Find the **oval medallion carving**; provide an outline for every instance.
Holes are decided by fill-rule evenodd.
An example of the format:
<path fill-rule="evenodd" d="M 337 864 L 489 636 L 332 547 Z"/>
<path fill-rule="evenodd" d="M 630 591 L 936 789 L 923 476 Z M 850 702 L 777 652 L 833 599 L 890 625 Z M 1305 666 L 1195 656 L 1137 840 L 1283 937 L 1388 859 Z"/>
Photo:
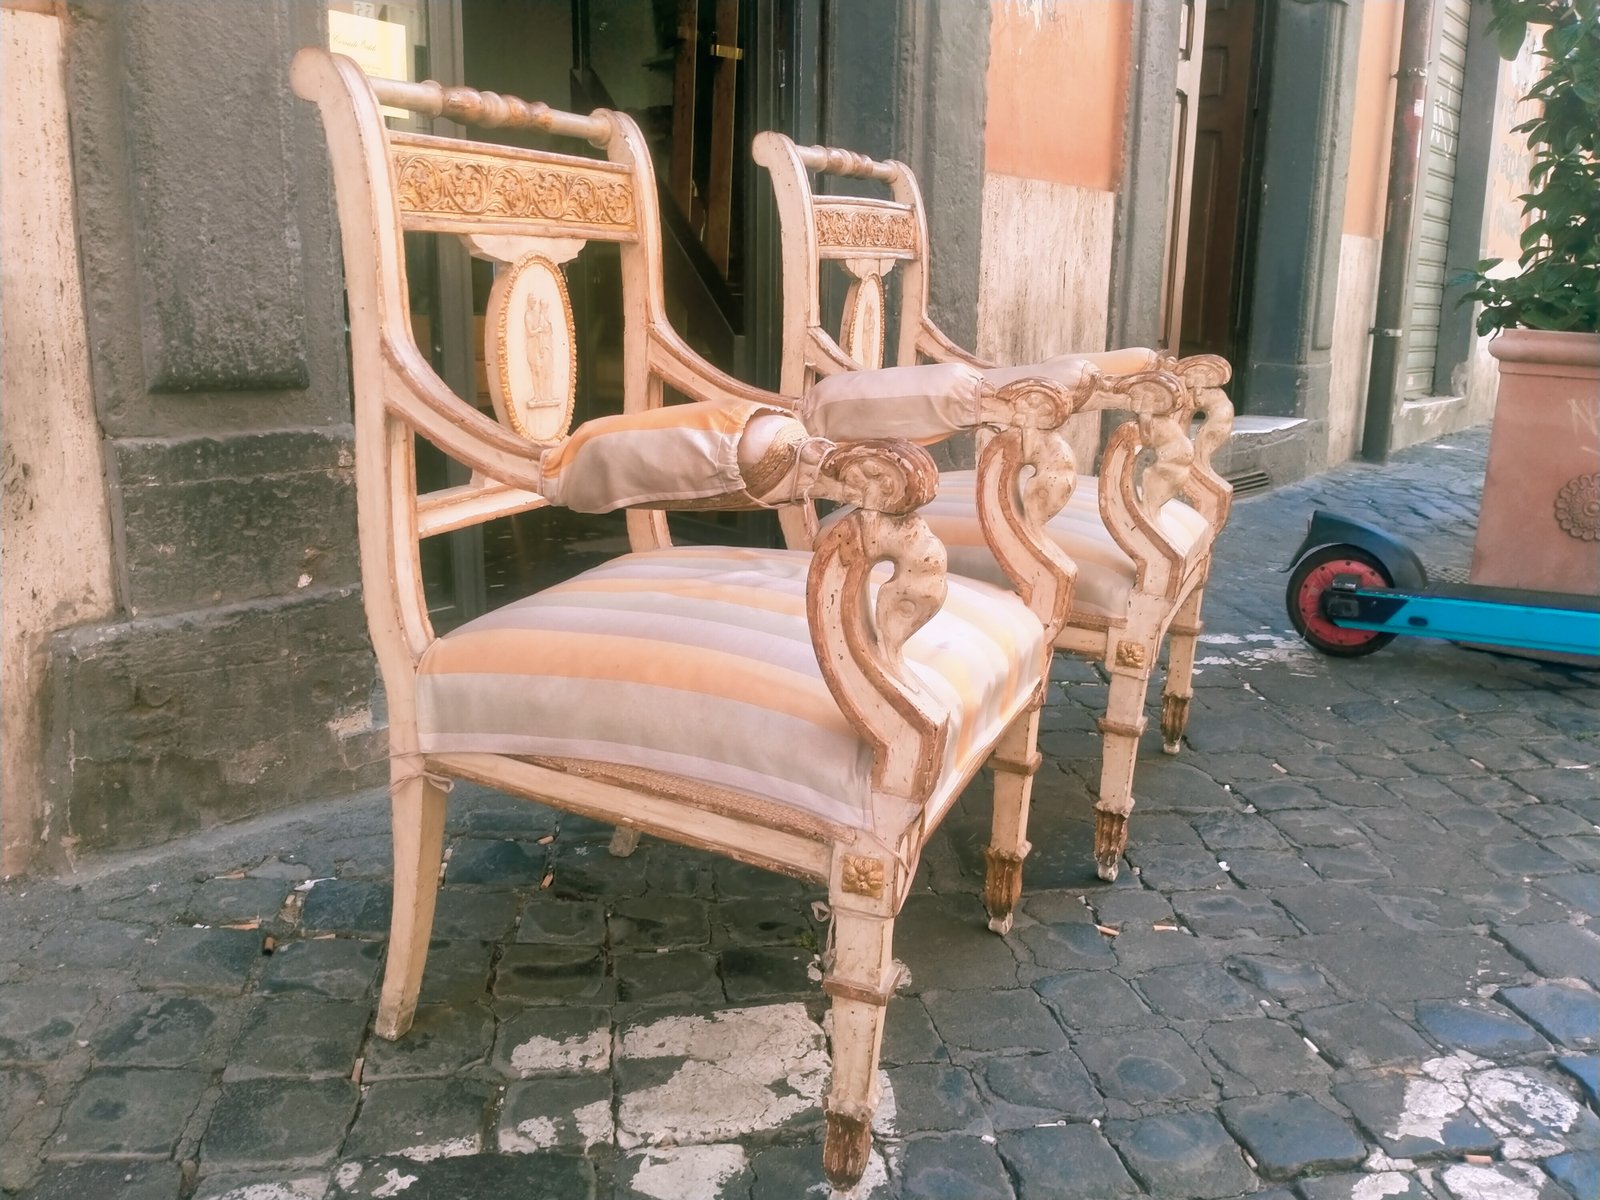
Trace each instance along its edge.
<path fill-rule="evenodd" d="M 1558 524 L 1568 535 L 1581 541 L 1600 541 L 1600 472 L 1572 477 L 1558 492 L 1554 505 L 1555 517 Z"/>
<path fill-rule="evenodd" d="M 490 391 L 498 417 L 520 435 L 534 441 L 557 440 L 569 431 L 576 389 L 576 357 L 573 313 L 565 280 L 560 268 L 543 255 L 528 254 L 498 275 L 490 294 L 486 314 L 486 364 Z"/>
<path fill-rule="evenodd" d="M 885 297 L 882 279 L 876 274 L 867 274 L 853 282 L 846 299 L 840 345 L 856 363 L 868 368 L 882 367 L 884 349 Z"/>

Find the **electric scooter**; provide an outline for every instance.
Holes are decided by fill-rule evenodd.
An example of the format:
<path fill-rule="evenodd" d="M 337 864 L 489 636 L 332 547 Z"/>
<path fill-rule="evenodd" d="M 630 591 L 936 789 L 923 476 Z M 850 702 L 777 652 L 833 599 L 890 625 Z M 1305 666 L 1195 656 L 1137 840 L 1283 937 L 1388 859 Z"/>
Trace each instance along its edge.
<path fill-rule="evenodd" d="M 1286 593 L 1288 613 L 1296 631 L 1314 648 L 1331 656 L 1354 657 L 1372 653 L 1402 635 L 1428 637 L 1493 648 L 1600 656 L 1600 597 L 1482 586 L 1452 579 L 1431 583 L 1421 559 L 1399 540 L 1371 525 L 1318 510 L 1311 518 L 1306 537 L 1295 554 Z"/>

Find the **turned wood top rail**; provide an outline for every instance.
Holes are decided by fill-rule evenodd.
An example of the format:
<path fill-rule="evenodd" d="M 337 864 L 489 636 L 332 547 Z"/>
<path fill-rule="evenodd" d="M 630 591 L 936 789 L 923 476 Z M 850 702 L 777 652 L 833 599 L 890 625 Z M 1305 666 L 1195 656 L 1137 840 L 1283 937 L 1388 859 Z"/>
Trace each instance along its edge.
<path fill-rule="evenodd" d="M 892 183 L 900 174 L 900 164 L 875 160 L 863 154 L 834 147 L 797 145 L 795 148 L 802 163 L 810 170 L 857 178 L 871 179 Z"/>
<path fill-rule="evenodd" d="M 463 87 L 442 85 L 435 81 L 410 82 L 369 76 L 369 82 L 380 103 L 403 108 L 429 116 L 445 118 L 487 128 L 511 128 L 534 129 L 561 135 L 582 138 L 596 145 L 604 144 L 612 135 L 612 125 L 603 117 L 575 114 L 555 109 L 542 102 L 528 102 L 517 97 Z"/>

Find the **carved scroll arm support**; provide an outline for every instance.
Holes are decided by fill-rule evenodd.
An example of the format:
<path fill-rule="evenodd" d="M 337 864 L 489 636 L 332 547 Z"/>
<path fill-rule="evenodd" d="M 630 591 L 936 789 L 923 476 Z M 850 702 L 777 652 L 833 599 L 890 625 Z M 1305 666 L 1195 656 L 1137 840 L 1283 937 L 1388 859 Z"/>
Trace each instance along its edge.
<path fill-rule="evenodd" d="M 662 324 L 652 325 L 649 343 L 649 365 L 652 375 L 695 401 L 754 402 L 782 409 L 793 409 L 794 398 L 767 391 L 741 381 L 712 366 L 686 344 L 673 328 Z"/>
<path fill-rule="evenodd" d="M 510 486 L 537 492 L 543 488 L 540 453 L 557 443 L 528 441 L 461 400 L 423 359 L 416 346 L 385 340 L 382 353 L 386 375 L 385 404 L 389 411 L 447 455 L 481 475 Z"/>
<path fill-rule="evenodd" d="M 917 339 L 917 351 L 931 361 L 964 363 L 978 369 L 986 369 L 997 365 L 970 352 L 952 340 L 928 317 L 924 314 Z"/>
<path fill-rule="evenodd" d="M 1149 371 L 1108 380 L 1108 389 L 1121 397 L 1114 406 L 1131 410 L 1136 416 L 1117 428 L 1107 446 L 1101 463 L 1099 501 L 1102 519 L 1113 540 L 1136 564 L 1136 591 L 1167 593 L 1181 571 L 1186 556 L 1163 530 L 1160 519 L 1165 504 L 1186 491 L 1193 473 L 1194 448 L 1182 429 L 1190 406 L 1188 388 L 1170 371 Z M 1149 462 L 1142 465 L 1143 452 L 1148 452 Z"/>
<path fill-rule="evenodd" d="M 832 335 L 820 327 L 814 325 L 808 330 L 809 335 L 806 350 L 806 366 L 820 377 L 863 369 L 863 365 L 852 358 Z"/>
<path fill-rule="evenodd" d="M 1195 465 L 1187 494 L 1194 507 L 1206 517 L 1214 533 L 1219 532 L 1228 519 L 1233 489 L 1212 466 L 1212 455 L 1227 443 L 1233 429 L 1234 409 L 1223 388 L 1231 379 L 1231 366 L 1225 359 L 1214 355 L 1199 355 L 1165 362 L 1163 366 L 1180 376 L 1190 394 L 1190 407 L 1186 425 L 1198 414 L 1204 418 L 1192 436 L 1195 452 Z"/>
<path fill-rule="evenodd" d="M 807 616 L 823 675 L 843 714 L 874 749 L 874 788 L 919 803 L 927 798 L 938 779 L 950 718 L 943 705 L 917 678 L 902 658 L 905 642 L 941 608 L 946 594 L 946 550 L 915 511 L 935 495 L 938 471 L 925 451 L 905 441 L 878 441 L 833 448 L 823 460 L 812 494 L 856 506 L 817 540 L 807 581 Z M 887 561 L 894 571 L 878 588 L 875 601 L 870 584 L 874 568 Z"/>
<path fill-rule="evenodd" d="M 1074 457 L 1061 428 L 1101 387 L 1099 374 L 1089 369 L 1072 389 L 1052 379 L 1034 378 L 1015 381 L 986 395 L 982 415 L 984 426 L 993 433 L 980 452 L 977 475 L 977 512 L 988 546 L 1020 596 L 1045 626 L 1048 641 L 1053 641 L 1069 614 L 1078 567 L 1046 531 L 1047 523 L 1065 507 L 1078 481 Z"/>

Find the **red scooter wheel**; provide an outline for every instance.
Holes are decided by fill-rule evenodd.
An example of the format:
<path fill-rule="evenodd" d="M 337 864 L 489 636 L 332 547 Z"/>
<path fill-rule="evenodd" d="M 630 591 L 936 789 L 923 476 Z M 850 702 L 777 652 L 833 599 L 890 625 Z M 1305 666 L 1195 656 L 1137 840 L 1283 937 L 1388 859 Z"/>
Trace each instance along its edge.
<path fill-rule="evenodd" d="M 1333 545 L 1320 548 L 1308 554 L 1295 566 L 1288 583 L 1286 599 L 1289 616 L 1297 632 L 1314 648 L 1330 656 L 1355 657 L 1372 653 L 1394 640 L 1395 634 L 1366 630 L 1341 628 L 1322 614 L 1321 599 L 1339 575 L 1355 576 L 1362 587 L 1392 587 L 1393 580 L 1381 563 L 1367 552 L 1350 545 Z"/>

